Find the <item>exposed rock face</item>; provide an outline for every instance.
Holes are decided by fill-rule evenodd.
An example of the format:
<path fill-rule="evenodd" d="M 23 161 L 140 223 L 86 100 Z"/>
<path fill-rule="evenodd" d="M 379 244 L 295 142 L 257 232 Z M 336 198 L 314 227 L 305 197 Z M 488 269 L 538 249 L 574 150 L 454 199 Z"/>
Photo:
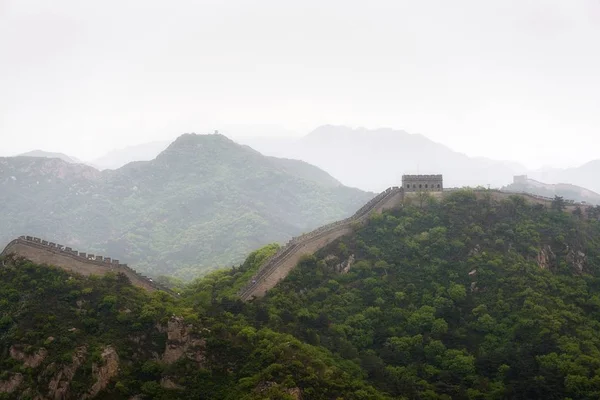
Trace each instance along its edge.
<path fill-rule="evenodd" d="M 12 393 L 17 389 L 24 379 L 22 374 L 18 373 L 12 375 L 8 380 L 4 381 L 0 381 L 0 393 Z"/>
<path fill-rule="evenodd" d="M 469 251 L 468 255 L 469 257 L 473 256 L 478 255 L 481 253 L 481 248 L 479 244 L 477 244 Z"/>
<path fill-rule="evenodd" d="M 556 256 L 549 245 L 544 245 L 540 250 L 537 255 L 536 260 L 540 268 L 547 270 L 551 267 L 556 259 Z"/>
<path fill-rule="evenodd" d="M 587 261 L 587 256 L 581 250 L 568 249 L 567 258 L 568 263 L 569 263 L 575 272 L 580 274 L 584 272 L 583 271 Z"/>
<path fill-rule="evenodd" d="M 295 400 L 302 400 L 302 396 L 301 389 L 297 387 L 295 388 L 291 388 L 286 390 L 288 394 L 292 396 L 294 399 Z"/>
<path fill-rule="evenodd" d="M 165 388 L 166 389 L 174 389 L 181 390 L 186 389 L 182 386 L 177 384 L 169 377 L 163 377 L 160 382 L 161 387 Z"/>
<path fill-rule="evenodd" d="M 75 350 L 75 352 L 73 356 L 71 365 L 65 366 L 54 375 L 50 381 L 49 386 L 49 397 L 55 400 L 62 400 L 68 397 L 70 383 L 78 369 L 85 360 L 85 356 L 87 351 L 87 347 L 80 347 Z M 55 367 L 54 363 L 49 366 L 47 370 L 51 370 Z"/>
<path fill-rule="evenodd" d="M 335 269 L 338 272 L 344 274 L 348 272 L 353 264 L 355 260 L 355 257 L 353 253 L 349 258 L 336 266 Z"/>
<path fill-rule="evenodd" d="M 119 362 L 119 357 L 113 346 L 106 346 L 101 354 L 102 360 L 102 365 L 93 364 L 92 369 L 92 373 L 96 380 L 96 381 L 90 389 L 87 395 L 83 396 L 83 399 L 89 398 L 93 398 L 101 391 L 107 387 L 111 379 L 118 374 Z"/>
<path fill-rule="evenodd" d="M 192 333 L 192 325 L 185 325 L 183 318 L 179 317 L 172 317 L 169 321 L 166 329 L 167 337 L 167 344 L 162 359 L 166 364 L 171 364 L 177 361 L 184 355 L 189 359 L 195 361 L 200 364 L 204 363 L 205 358 L 204 354 L 205 340 L 200 338 L 196 338 Z M 165 331 L 164 327 L 159 327 L 159 331 Z"/>
<path fill-rule="evenodd" d="M 32 355 L 28 355 L 23 352 L 21 346 L 13 345 L 9 350 L 11 358 L 22 362 L 25 367 L 35 368 L 39 366 L 43 362 L 47 355 L 47 349 L 41 348 Z"/>
<path fill-rule="evenodd" d="M 262 393 L 273 387 L 277 387 L 279 386 L 276 382 L 268 381 L 260 382 L 255 389 L 255 392 Z M 293 388 L 282 389 L 287 393 L 295 400 L 302 400 L 302 393 L 300 388 L 297 387 Z"/>

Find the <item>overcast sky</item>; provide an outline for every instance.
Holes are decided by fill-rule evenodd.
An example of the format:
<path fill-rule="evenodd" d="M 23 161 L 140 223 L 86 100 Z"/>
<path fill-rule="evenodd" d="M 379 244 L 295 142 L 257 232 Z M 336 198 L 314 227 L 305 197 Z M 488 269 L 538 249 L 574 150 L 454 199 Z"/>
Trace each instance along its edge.
<path fill-rule="evenodd" d="M 184 132 L 207 132 L 227 125 L 233 133 L 236 125 L 271 125 L 264 133 L 305 134 L 320 124 L 397 128 L 421 134 L 470 155 L 519 161 L 532 167 L 543 164 L 576 165 L 600 157 L 600 0 L 481 1 L 327 0 L 218 0 L 162 1 L 0 0 L 0 155 L 9 155 L 38 148 L 90 159 L 118 147 L 173 137 Z"/>

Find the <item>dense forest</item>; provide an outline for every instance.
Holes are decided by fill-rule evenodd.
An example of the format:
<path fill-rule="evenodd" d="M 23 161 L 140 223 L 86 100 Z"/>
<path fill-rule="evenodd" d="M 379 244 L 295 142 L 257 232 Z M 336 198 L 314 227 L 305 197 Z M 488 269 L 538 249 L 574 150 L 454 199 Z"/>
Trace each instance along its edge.
<path fill-rule="evenodd" d="M 565 214 L 559 201 L 549 210 L 516 196 L 501 202 L 460 190 L 438 201 L 395 209 L 372 217 L 367 224 L 311 256 L 306 256 L 289 276 L 263 298 L 243 304 L 235 294 L 277 248 L 274 244 L 252 253 L 241 266 L 214 272 L 188 285 L 175 288 L 181 295 L 175 298 L 162 292 L 147 294 L 129 285 L 123 277 L 85 278 L 23 260 L 5 258 L 0 277 L 0 389 L 13 388 L 6 398 L 33 398 L 38 394 L 54 397 L 57 389 L 66 398 L 82 398 L 231 399 L 585 399 L 600 398 L 600 225 L 595 214 Z"/>

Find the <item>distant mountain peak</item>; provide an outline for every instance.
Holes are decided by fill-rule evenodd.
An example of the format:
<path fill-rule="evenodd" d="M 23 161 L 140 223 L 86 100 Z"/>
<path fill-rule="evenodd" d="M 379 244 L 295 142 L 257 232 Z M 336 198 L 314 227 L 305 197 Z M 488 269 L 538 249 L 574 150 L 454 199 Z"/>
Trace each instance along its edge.
<path fill-rule="evenodd" d="M 186 133 L 181 135 L 174 141 L 162 152 L 157 156 L 157 160 L 172 159 L 177 158 L 181 159 L 202 157 L 213 158 L 225 157 L 230 158 L 243 154 L 260 156 L 260 153 L 246 146 L 241 145 L 221 134 L 217 133 L 207 134 Z"/>
<path fill-rule="evenodd" d="M 49 158 L 55 158 L 60 159 L 68 163 L 81 163 L 83 162 L 74 157 L 66 155 L 67 154 L 56 152 L 50 152 L 37 149 L 35 150 L 20 154 L 14 157 L 26 157 Z"/>

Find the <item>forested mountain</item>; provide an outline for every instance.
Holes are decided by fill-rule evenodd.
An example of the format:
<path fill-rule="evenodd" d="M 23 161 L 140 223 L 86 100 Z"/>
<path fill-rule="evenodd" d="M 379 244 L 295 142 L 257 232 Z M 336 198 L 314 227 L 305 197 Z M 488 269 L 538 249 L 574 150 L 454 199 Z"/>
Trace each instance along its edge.
<path fill-rule="evenodd" d="M 372 216 L 365 226 L 302 260 L 293 272 L 263 298 L 244 304 L 235 294 L 277 248 L 271 245 L 251 254 L 240 267 L 213 273 L 177 290 L 182 296 L 173 298 L 159 291 L 149 296 L 125 283 L 121 277 L 84 278 L 24 261 L 5 259 L 0 270 L 0 391 L 12 390 L 12 396 L 41 394 L 55 396 L 58 387 L 67 398 L 84 398 L 145 399 L 431 399 L 592 399 L 600 397 L 597 371 L 600 366 L 600 223 L 594 218 L 585 218 L 527 203 L 519 196 L 501 202 L 467 191 L 459 191 L 420 207 L 407 206 Z"/>
<path fill-rule="evenodd" d="M 185 278 L 193 278 L 207 269 L 238 262 L 252 250 L 274 241 L 285 241 L 293 236 L 352 214 L 374 195 L 343 186 L 319 169 L 298 161 L 266 157 L 248 147 L 239 145 L 221 135 L 200 135 L 188 134 L 180 137 L 154 160 L 128 164 L 116 170 L 99 171 L 89 166 L 69 164 L 58 159 L 22 157 L 0 159 L 0 201 L 3 205 L 0 221 L 0 243 L 5 244 L 14 237 L 25 234 L 38 236 L 85 251 L 117 258 L 153 275 L 170 274 Z"/>

